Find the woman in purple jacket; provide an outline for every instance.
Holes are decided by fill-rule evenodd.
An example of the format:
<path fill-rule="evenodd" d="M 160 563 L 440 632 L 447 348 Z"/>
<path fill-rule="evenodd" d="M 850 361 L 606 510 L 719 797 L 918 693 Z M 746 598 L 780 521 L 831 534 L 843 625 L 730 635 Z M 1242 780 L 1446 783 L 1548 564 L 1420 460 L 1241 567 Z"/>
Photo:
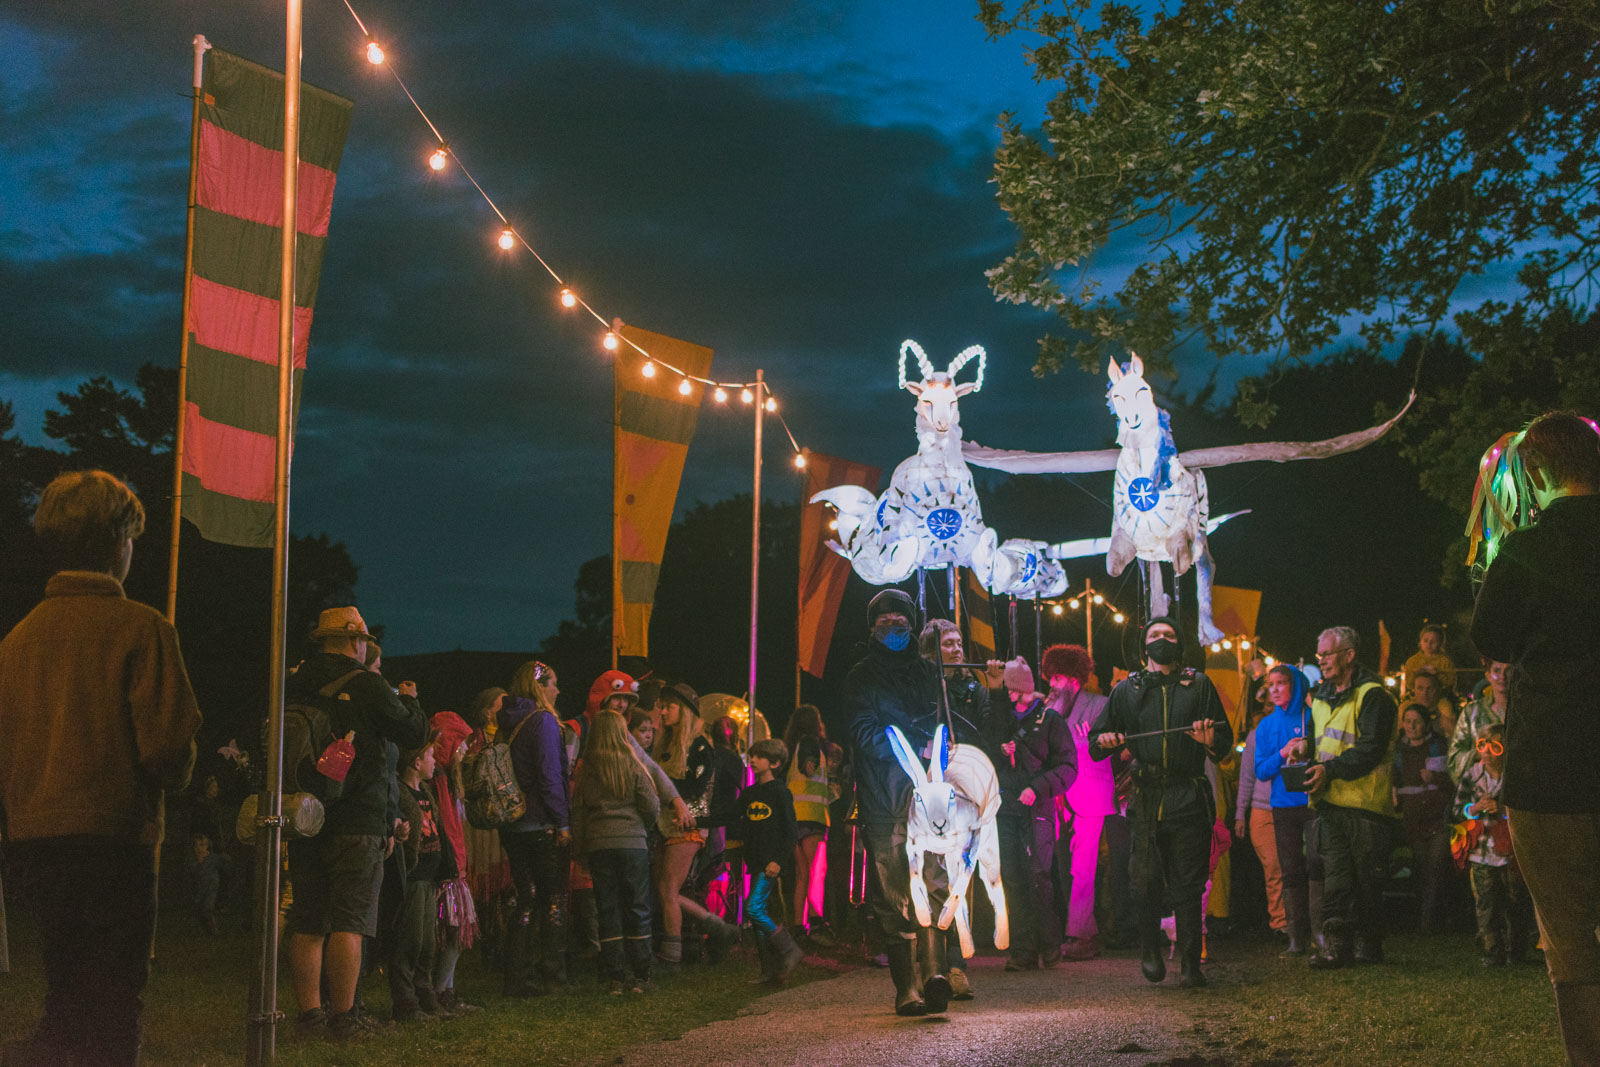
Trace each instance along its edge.
<path fill-rule="evenodd" d="M 555 671 L 539 661 L 529 661 L 517 670 L 497 711 L 497 737 L 509 737 L 515 777 L 527 803 L 523 818 L 498 832 L 508 859 L 516 895 L 516 911 L 509 924 L 503 989 L 507 997 L 534 996 L 565 986 L 565 918 L 570 836 L 570 773 L 554 701 L 558 691 Z"/>

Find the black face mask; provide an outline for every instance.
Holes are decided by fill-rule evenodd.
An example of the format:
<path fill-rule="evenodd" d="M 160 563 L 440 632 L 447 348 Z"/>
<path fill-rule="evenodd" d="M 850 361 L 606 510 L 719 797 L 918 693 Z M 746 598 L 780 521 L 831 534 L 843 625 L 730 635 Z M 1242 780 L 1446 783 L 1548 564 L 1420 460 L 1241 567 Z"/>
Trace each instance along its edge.
<path fill-rule="evenodd" d="M 1149 660 L 1161 666 L 1170 666 L 1179 662 L 1181 655 L 1181 650 L 1178 642 L 1167 638 L 1158 638 L 1148 642 L 1145 647 L 1146 654 Z"/>

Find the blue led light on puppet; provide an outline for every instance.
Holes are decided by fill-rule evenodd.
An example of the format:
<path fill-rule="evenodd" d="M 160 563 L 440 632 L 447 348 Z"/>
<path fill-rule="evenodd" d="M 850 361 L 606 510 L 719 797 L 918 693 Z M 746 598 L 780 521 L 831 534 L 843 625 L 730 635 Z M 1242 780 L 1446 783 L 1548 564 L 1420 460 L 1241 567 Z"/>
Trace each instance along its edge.
<path fill-rule="evenodd" d="M 1520 453 L 1523 433 L 1511 432 L 1501 436 L 1484 454 L 1479 464 L 1466 531 L 1469 542 L 1466 564 L 1471 568 L 1486 570 L 1493 560 L 1505 536 L 1517 529 L 1532 525 L 1535 517 L 1536 503 Z M 1483 558 L 1478 562 L 1480 550 Z"/>

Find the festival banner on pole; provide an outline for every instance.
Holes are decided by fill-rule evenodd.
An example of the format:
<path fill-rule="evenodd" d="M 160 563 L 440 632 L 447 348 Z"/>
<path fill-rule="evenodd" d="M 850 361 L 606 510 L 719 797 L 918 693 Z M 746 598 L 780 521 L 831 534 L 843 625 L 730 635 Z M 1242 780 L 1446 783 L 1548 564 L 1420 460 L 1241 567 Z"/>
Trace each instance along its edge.
<path fill-rule="evenodd" d="M 829 528 L 830 510 L 824 502 L 810 502 L 818 492 L 845 485 L 856 485 L 876 494 L 881 476 L 880 468 L 808 451 L 802 513 L 799 554 L 797 660 L 803 671 L 822 678 L 846 581 L 851 571 L 850 561 L 827 548 L 827 541 L 835 536 Z"/>
<path fill-rule="evenodd" d="M 973 570 L 968 569 L 963 571 L 961 586 L 961 605 L 967 624 L 968 659 L 972 662 L 985 662 L 996 657 L 996 643 L 992 604 L 989 593 Z"/>
<path fill-rule="evenodd" d="M 648 656 L 649 625 L 660 569 L 688 447 L 694 435 L 704 387 L 689 379 L 689 393 L 680 392 L 681 377 L 661 373 L 650 377 L 623 369 L 633 361 L 617 360 L 614 495 L 614 566 L 613 639 L 620 655 Z M 624 325 L 618 332 L 629 342 L 687 374 L 703 378 L 709 376 L 714 350 Z"/>
<path fill-rule="evenodd" d="M 1255 637 L 1255 629 L 1262 595 L 1261 591 L 1215 585 L 1212 589 L 1213 620 L 1216 626 L 1231 639 Z M 1230 723 L 1241 743 L 1244 736 L 1243 710 L 1246 704 L 1243 698 L 1243 678 L 1238 667 L 1228 668 L 1208 667 L 1207 672 L 1217 689 Z M 1235 665 L 1246 661 L 1251 657 L 1230 649 L 1228 657 Z"/>
<path fill-rule="evenodd" d="M 189 280 L 188 357 L 182 464 L 182 513 L 210 540 L 247 547 L 270 547 L 273 541 L 277 377 L 283 207 L 284 80 L 282 74 L 214 47 L 206 60 L 202 89 L 194 228 L 193 273 Z M 336 179 L 353 107 L 350 101 L 303 83 L 298 187 L 293 397 L 296 416 Z"/>

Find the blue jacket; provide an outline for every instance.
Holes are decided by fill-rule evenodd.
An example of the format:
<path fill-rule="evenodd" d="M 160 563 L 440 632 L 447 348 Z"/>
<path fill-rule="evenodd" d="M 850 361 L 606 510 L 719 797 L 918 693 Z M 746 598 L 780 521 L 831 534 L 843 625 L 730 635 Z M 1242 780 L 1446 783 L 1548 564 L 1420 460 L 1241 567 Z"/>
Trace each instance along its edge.
<path fill-rule="evenodd" d="M 527 809 L 523 818 L 507 829 L 513 831 L 560 830 L 570 828 L 570 775 L 559 721 L 555 715 L 542 711 L 533 700 L 506 695 L 498 715 L 497 736 L 510 737 L 512 731 L 526 721 L 510 747 L 516 780 L 526 799 Z"/>
<path fill-rule="evenodd" d="M 1291 738 L 1305 737 L 1305 728 L 1310 720 L 1310 709 L 1302 703 L 1300 713 L 1291 712 L 1284 708 L 1277 708 L 1260 722 L 1255 730 L 1254 765 L 1257 779 L 1271 781 L 1271 807 L 1276 808 L 1301 807 L 1310 803 L 1308 794 L 1286 790 L 1279 773 L 1283 763 L 1281 751 Z M 1303 697 L 1303 687 L 1297 687 Z M 1295 705 L 1291 698 L 1290 707 Z"/>

